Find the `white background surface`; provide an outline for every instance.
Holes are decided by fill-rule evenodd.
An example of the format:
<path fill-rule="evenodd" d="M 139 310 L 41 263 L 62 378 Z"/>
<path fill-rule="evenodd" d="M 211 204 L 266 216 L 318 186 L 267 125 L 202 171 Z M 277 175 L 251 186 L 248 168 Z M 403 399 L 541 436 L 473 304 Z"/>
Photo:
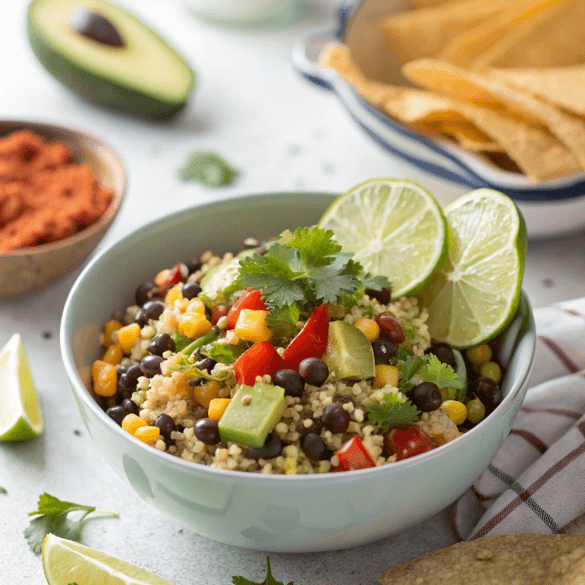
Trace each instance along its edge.
<path fill-rule="evenodd" d="M 116 221 L 98 250 L 158 215 L 208 201 L 262 191 L 315 190 L 343 192 L 359 182 L 377 176 L 406 177 L 427 186 L 444 205 L 463 192 L 461 188 L 426 175 L 387 154 L 356 127 L 333 96 L 301 79 L 290 66 L 291 44 L 307 34 L 333 26 L 337 2 L 330 0 L 308 0 L 297 21 L 284 27 L 258 30 L 223 29 L 196 20 L 178 0 L 118 0 L 176 45 L 198 74 L 198 85 L 185 111 L 171 123 L 150 123 L 97 108 L 82 101 L 59 85 L 37 62 L 26 40 L 26 0 L 0 0 L 0 116 L 7 119 L 27 119 L 76 126 L 94 133 L 117 149 L 127 165 L 129 182 L 126 200 Z M 78 271 L 52 287 L 27 298 L 0 301 L 0 347 L 15 331 L 22 334 L 43 409 L 46 429 L 42 437 L 23 445 L 0 445 L 0 483 L 9 493 L 0 497 L 0 585 L 45 583 L 40 559 L 29 550 L 22 534 L 40 493 L 46 491 L 62 499 L 119 511 L 121 518 L 90 521 L 84 532 L 84 543 L 156 573 L 178 585 L 231 584 L 231 575 L 241 575 L 258 582 L 264 579 L 265 554 L 222 545 L 191 533 L 147 506 L 113 472 L 102 459 L 84 429 L 68 387 L 59 352 L 58 331 L 62 307 Z M 375 585 L 379 573 L 395 564 L 454 542 L 446 510 L 423 524 L 381 542 L 347 551 L 298 555 L 270 554 L 275 579 L 300 585 Z M 585 294 L 585 232 L 546 242 L 530 242 L 524 286 L 534 306 L 542 306 Z M 242 171 L 235 185 L 217 191 L 177 180 L 177 172 L 190 150 L 215 150 Z"/>

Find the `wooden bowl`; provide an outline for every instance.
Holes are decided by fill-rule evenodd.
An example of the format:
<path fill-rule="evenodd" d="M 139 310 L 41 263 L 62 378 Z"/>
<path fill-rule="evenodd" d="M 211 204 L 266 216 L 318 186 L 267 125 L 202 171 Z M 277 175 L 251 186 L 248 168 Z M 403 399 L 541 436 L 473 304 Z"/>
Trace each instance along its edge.
<path fill-rule="evenodd" d="M 20 130 L 29 130 L 49 141 L 58 140 L 68 143 L 76 163 L 89 165 L 100 186 L 113 192 L 113 197 L 105 213 L 98 221 L 74 235 L 59 241 L 0 254 L 0 297 L 8 297 L 32 293 L 52 283 L 78 267 L 90 255 L 109 228 L 119 210 L 125 194 L 126 176 L 124 165 L 118 156 L 109 146 L 90 134 L 75 129 L 40 123 L 21 121 L 0 121 L 0 138 Z"/>

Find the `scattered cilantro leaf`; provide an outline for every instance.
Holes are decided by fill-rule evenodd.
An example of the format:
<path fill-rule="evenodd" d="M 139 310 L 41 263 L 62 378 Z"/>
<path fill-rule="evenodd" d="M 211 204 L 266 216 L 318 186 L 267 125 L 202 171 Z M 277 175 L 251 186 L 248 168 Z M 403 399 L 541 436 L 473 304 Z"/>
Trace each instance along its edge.
<path fill-rule="evenodd" d="M 260 583 L 253 582 L 241 576 L 237 577 L 237 576 L 232 577 L 232 584 L 235 585 L 284 585 L 284 583 L 276 581 L 272 575 L 271 570 L 270 564 L 269 557 L 267 557 L 266 562 L 266 576 L 265 580 Z M 289 585 L 293 585 L 293 582 L 289 582 Z"/>
<path fill-rule="evenodd" d="M 94 513 L 107 514 L 118 517 L 118 513 L 104 510 L 99 510 L 92 506 L 81 505 L 61 500 L 44 492 L 39 498 L 37 510 L 28 514 L 37 517 L 31 520 L 29 525 L 24 531 L 24 535 L 32 551 L 36 554 L 40 554 L 43 540 L 47 534 L 51 533 L 70 540 L 78 540 L 84 521 L 89 514 Z M 76 521 L 68 520 L 67 515 L 72 512 L 83 512 L 82 516 Z"/>
<path fill-rule="evenodd" d="M 7 494 L 7 490 L 4 487 L 0 487 L 0 494 Z"/>
<path fill-rule="evenodd" d="M 231 167 L 225 160 L 215 153 L 199 151 L 190 154 L 184 166 L 180 169 L 179 174 L 180 178 L 184 181 L 197 181 L 209 187 L 218 187 L 228 185 L 234 182 L 234 181 L 240 173 Z"/>
<path fill-rule="evenodd" d="M 244 344 L 233 345 L 229 344 L 220 344 L 217 343 L 210 345 L 208 350 L 204 349 L 200 353 L 212 358 L 216 361 L 228 365 L 233 364 L 237 359 L 246 349 L 246 345 Z"/>
<path fill-rule="evenodd" d="M 287 241 L 286 245 L 299 251 L 301 258 L 305 264 L 316 267 L 330 265 L 333 261 L 335 255 L 341 252 L 342 247 L 333 240 L 334 234 L 332 230 L 323 230 L 316 227 L 296 229 L 292 238 Z"/>
<path fill-rule="evenodd" d="M 463 384 L 451 366 L 440 361 L 433 353 L 427 355 L 427 362 L 420 371 L 426 381 L 435 383 L 440 388 L 452 388 L 458 390 L 463 388 Z"/>
<path fill-rule="evenodd" d="M 175 351 L 178 352 L 182 351 L 186 347 L 192 342 L 192 339 L 179 333 L 176 333 L 171 336 L 175 344 Z"/>
<path fill-rule="evenodd" d="M 203 378 L 207 380 L 223 381 L 231 377 L 234 373 L 230 370 L 223 371 L 218 375 L 213 375 L 201 370 L 195 365 L 193 357 L 180 354 L 176 354 L 176 361 L 168 366 L 166 375 L 171 376 L 173 372 L 182 372 L 188 380 L 196 378 Z"/>
<path fill-rule="evenodd" d="M 360 279 L 365 288 L 379 291 L 383 288 L 387 288 L 391 289 L 392 286 L 388 279 L 384 276 L 373 276 L 368 273 Z"/>
<path fill-rule="evenodd" d="M 406 425 L 412 425 L 419 420 L 420 410 L 408 400 L 402 403 L 396 401 L 395 395 L 390 393 L 385 396 L 383 401 L 379 403 L 373 403 L 368 405 L 368 417 L 371 422 L 380 427 L 381 432 L 386 432 L 391 426 Z"/>
<path fill-rule="evenodd" d="M 296 336 L 299 332 L 295 324 L 300 320 L 301 309 L 297 303 L 293 303 L 291 306 L 274 309 L 266 316 L 266 321 L 269 328 L 272 332 L 271 342 L 274 344 L 280 340 L 292 338 Z"/>

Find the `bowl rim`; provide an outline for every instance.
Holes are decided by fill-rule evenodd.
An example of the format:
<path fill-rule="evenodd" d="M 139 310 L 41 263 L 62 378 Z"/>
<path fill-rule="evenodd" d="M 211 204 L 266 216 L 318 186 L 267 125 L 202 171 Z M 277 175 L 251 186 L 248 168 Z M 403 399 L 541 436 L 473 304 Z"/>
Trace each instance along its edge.
<path fill-rule="evenodd" d="M 107 143 L 90 132 L 71 126 L 66 126 L 36 121 L 14 120 L 7 120 L 1 119 L 0 125 L 6 124 L 14 125 L 14 128 L 5 132 L 0 131 L 0 139 L 20 130 L 27 130 L 43 132 L 55 132 L 83 138 L 96 143 L 112 157 L 112 161 L 116 166 L 122 180 L 120 189 L 111 189 L 113 196 L 106 210 L 98 220 L 86 228 L 77 233 L 57 241 L 0 253 L 0 258 L 33 256 L 68 247 L 76 244 L 94 235 L 110 223 L 116 216 L 125 197 L 127 186 L 127 177 L 126 166 L 117 152 Z M 52 139 L 67 142 L 64 138 Z M 99 157 L 103 159 L 103 154 Z"/>
<path fill-rule="evenodd" d="M 197 210 L 214 208 L 222 204 L 239 204 L 245 206 L 250 202 L 263 200 L 268 197 L 299 196 L 299 191 L 282 191 L 253 193 L 218 201 L 201 203 L 167 214 L 137 228 L 103 250 L 88 263 L 78 277 L 70 290 L 63 309 L 60 330 L 60 346 L 62 359 L 70 385 L 76 398 L 82 400 L 86 407 L 106 426 L 143 451 L 146 457 L 152 456 L 164 465 L 170 465 L 183 471 L 204 473 L 213 476 L 218 475 L 240 481 L 253 482 L 263 481 L 276 482 L 288 481 L 312 483 L 324 481 L 333 483 L 374 473 L 390 473 L 390 469 L 403 469 L 422 464 L 426 461 L 440 457 L 451 450 L 461 441 L 469 441 L 483 430 L 487 418 L 455 440 L 418 456 L 389 464 L 372 468 L 334 473 L 295 475 L 264 474 L 214 468 L 201 464 L 188 461 L 149 446 L 130 435 L 112 420 L 99 406 L 90 394 L 79 375 L 74 361 L 70 336 L 72 318 L 70 313 L 85 279 L 95 269 L 109 262 L 110 256 L 114 256 L 135 238 L 140 238 L 165 226 L 169 227 L 178 221 L 188 221 Z M 521 376 L 514 383 L 510 391 L 499 405 L 489 416 L 493 425 L 511 405 L 515 398 L 524 388 L 532 368 L 535 350 L 536 334 L 532 308 L 526 294 L 522 292 L 527 304 L 529 317 L 526 327 L 527 333 L 532 336 L 531 354 L 528 366 Z M 338 194 L 323 192 L 303 192 L 313 197 L 334 196 Z"/>

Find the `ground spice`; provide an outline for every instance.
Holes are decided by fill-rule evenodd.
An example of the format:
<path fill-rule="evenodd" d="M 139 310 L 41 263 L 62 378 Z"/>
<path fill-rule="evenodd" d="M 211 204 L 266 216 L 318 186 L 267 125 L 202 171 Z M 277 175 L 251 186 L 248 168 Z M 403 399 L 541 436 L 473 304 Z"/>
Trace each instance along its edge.
<path fill-rule="evenodd" d="M 79 165 L 73 162 L 72 154 L 67 144 L 57 141 L 48 143 L 30 131 L 18 131 L 0 141 L 0 253 L 57 241 L 79 232 L 99 219 L 105 212 L 112 198 L 112 192 L 100 188 L 97 180 L 87 165 Z"/>

